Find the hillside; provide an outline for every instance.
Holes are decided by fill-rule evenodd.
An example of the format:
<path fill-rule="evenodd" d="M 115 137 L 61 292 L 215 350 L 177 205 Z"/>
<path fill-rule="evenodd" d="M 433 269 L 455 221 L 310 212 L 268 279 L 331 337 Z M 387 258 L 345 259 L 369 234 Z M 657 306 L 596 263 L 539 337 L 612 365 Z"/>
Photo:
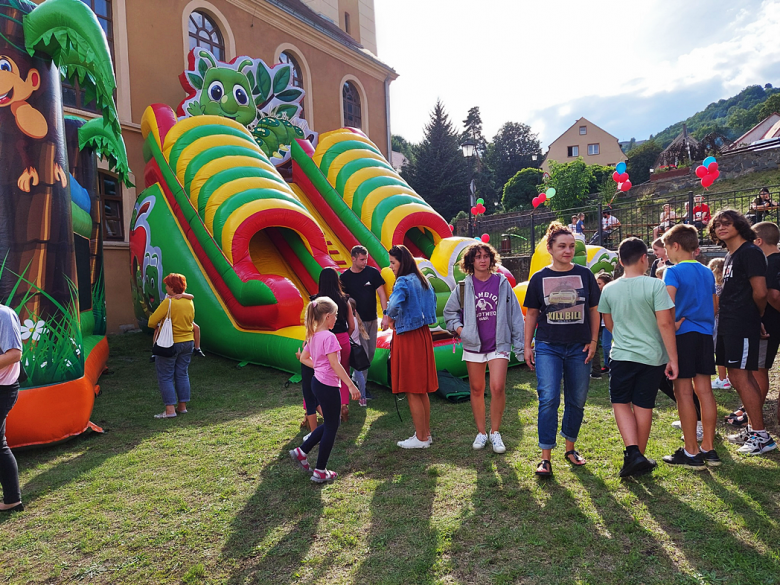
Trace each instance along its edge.
<path fill-rule="evenodd" d="M 680 122 L 673 124 L 654 136 L 655 140 L 665 149 L 682 130 L 683 124 L 687 124 L 688 130 L 697 140 L 716 129 L 731 139 L 738 137 L 762 119 L 761 110 L 767 99 L 776 94 L 780 93 L 780 88 L 773 88 L 771 84 L 767 84 L 763 87 L 759 85 L 748 86 L 735 96 L 709 104 L 705 109 Z M 780 102 L 780 96 L 773 98 L 772 103 Z"/>

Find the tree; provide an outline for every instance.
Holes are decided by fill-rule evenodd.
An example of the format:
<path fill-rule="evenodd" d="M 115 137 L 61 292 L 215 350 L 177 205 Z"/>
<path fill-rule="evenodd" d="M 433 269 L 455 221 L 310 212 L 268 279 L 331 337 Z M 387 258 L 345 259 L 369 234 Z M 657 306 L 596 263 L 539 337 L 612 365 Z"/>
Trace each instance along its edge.
<path fill-rule="evenodd" d="M 627 154 L 627 170 L 629 174 L 632 185 L 638 185 L 649 180 L 650 174 L 649 168 L 653 168 L 662 150 L 661 146 L 654 140 L 650 140 L 637 147 Z"/>
<path fill-rule="evenodd" d="M 734 136 L 739 136 L 754 126 L 758 121 L 758 112 L 755 107 L 748 110 L 736 107 L 727 119 L 726 124 Z"/>
<path fill-rule="evenodd" d="M 776 112 L 780 114 L 780 93 L 776 93 L 767 98 L 763 103 L 759 111 L 758 117 L 758 121 L 762 120 L 767 117 Z"/>
<path fill-rule="evenodd" d="M 494 192 L 490 198 L 485 197 L 486 201 L 497 202 L 502 195 L 503 185 L 520 170 L 531 167 L 538 168 L 542 161 L 541 149 L 537 134 L 532 133 L 530 126 L 521 123 L 507 122 L 499 130 L 492 142 L 488 146 L 485 161 L 493 176 Z M 532 158 L 533 154 L 538 158 L 535 162 Z"/>
<path fill-rule="evenodd" d="M 463 139 L 470 138 L 476 142 L 478 149 L 483 155 L 487 147 L 487 142 L 482 132 L 482 123 L 480 111 L 478 105 L 469 109 L 466 119 L 463 121 L 464 127 Z"/>
<path fill-rule="evenodd" d="M 503 189 L 502 203 L 505 211 L 513 211 L 523 209 L 530 209 L 532 200 L 538 194 L 537 185 L 542 181 L 543 171 L 535 168 L 526 168 L 519 171 L 506 183 Z"/>
<path fill-rule="evenodd" d="M 545 186 L 539 186 L 540 192 L 550 188 L 555 188 L 556 192 L 553 198 L 548 199 L 550 208 L 557 211 L 577 207 L 586 199 L 590 192 L 590 186 L 593 179 L 593 171 L 591 167 L 585 164 L 582 158 L 578 157 L 575 161 L 565 163 L 549 160 L 550 176 Z"/>
<path fill-rule="evenodd" d="M 424 128 L 425 135 L 423 141 L 412 149 L 412 158 L 402 171 L 402 175 L 415 190 L 438 212 L 446 219 L 452 218 L 460 210 L 467 209 L 469 205 L 468 184 L 468 166 L 463 159 L 458 135 L 448 117 L 441 101 L 437 101 L 428 124 Z"/>
<path fill-rule="evenodd" d="M 391 137 L 392 151 L 399 152 L 405 156 L 408 161 L 411 161 L 413 157 L 413 149 L 414 145 L 401 136 L 392 134 Z"/>

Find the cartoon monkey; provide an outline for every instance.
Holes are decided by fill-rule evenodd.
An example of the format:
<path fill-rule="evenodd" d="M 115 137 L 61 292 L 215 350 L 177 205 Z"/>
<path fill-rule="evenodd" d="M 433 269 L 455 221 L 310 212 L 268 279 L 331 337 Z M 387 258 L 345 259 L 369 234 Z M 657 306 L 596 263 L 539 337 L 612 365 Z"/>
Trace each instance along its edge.
<path fill-rule="evenodd" d="M 31 68 L 28 73 L 26 80 L 22 79 L 18 67 L 12 58 L 0 54 L 0 108 L 9 106 L 18 127 L 24 134 L 34 139 L 44 138 L 48 132 L 48 127 L 45 117 L 25 101 L 40 87 L 41 77 L 37 69 Z M 32 165 L 23 171 L 17 182 L 20 189 L 25 192 L 29 192 L 31 182 L 34 187 L 39 181 L 37 170 Z M 54 173 L 55 179 L 60 181 L 63 187 L 67 187 L 67 176 L 59 164 L 55 164 Z"/>

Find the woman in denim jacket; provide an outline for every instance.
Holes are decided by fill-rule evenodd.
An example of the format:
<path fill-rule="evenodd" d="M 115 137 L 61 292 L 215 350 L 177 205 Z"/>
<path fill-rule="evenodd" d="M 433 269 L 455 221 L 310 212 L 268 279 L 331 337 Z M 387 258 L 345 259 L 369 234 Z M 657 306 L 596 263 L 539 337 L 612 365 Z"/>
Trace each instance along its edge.
<path fill-rule="evenodd" d="M 391 345 L 391 385 L 393 394 L 406 393 L 416 433 L 408 439 L 396 443 L 399 447 L 409 449 L 427 448 L 431 445 L 430 426 L 430 404 L 428 394 L 437 390 L 438 386 L 431 331 L 428 326 L 437 322 L 435 292 L 426 278 L 420 271 L 409 250 L 403 244 L 390 248 L 390 265 L 396 279 L 385 313 L 390 318 L 394 333 Z"/>
<path fill-rule="evenodd" d="M 506 450 L 499 431 L 506 403 L 505 386 L 507 369 L 512 348 L 520 360 L 523 356 L 524 322 L 521 308 L 509 281 L 495 270 L 501 258 L 493 247 L 485 243 L 477 243 L 467 247 L 459 265 L 465 276 L 462 307 L 459 286 L 452 292 L 443 312 L 447 328 L 461 338 L 463 347 L 463 361 L 467 362 L 471 395 L 471 405 L 478 432 L 472 446 L 475 450 L 483 449 L 489 440 L 495 453 L 504 453 Z M 485 407 L 485 367 L 489 366 L 491 399 L 490 412 L 490 434 L 486 434 Z"/>

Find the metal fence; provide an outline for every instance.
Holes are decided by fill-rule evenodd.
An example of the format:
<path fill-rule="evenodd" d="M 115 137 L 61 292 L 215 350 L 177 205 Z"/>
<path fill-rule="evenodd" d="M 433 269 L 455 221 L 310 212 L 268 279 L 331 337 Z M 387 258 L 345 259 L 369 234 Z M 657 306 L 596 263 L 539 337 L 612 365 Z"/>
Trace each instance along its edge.
<path fill-rule="evenodd" d="M 771 204 L 769 211 L 754 210 L 753 202 L 758 196 L 758 189 L 754 188 L 733 191 L 696 193 L 692 191 L 685 194 L 663 197 L 623 199 L 617 203 L 609 206 L 595 201 L 580 207 L 555 211 L 540 207 L 533 211 L 479 217 L 472 226 L 473 236 L 489 235 L 491 244 L 504 256 L 530 255 L 545 233 L 551 221 L 557 220 L 566 225 L 570 224 L 572 216 L 584 213 L 586 241 L 614 250 L 624 238 L 635 236 L 649 244 L 675 223 L 689 223 L 699 228 L 702 245 L 711 244 L 705 222 L 700 221 L 707 218 L 706 209 L 699 205 L 698 197 L 703 196 L 701 203 L 706 205 L 710 215 L 727 208 L 734 209 L 746 215 L 751 222 L 770 221 L 780 224 L 780 216 L 777 203 L 780 199 L 780 185 L 769 186 Z M 605 209 L 621 223 L 611 231 L 603 229 L 602 219 Z M 458 235 L 468 234 L 468 222 L 458 222 Z M 704 217 L 698 217 L 698 213 L 703 211 Z M 667 220 L 662 222 L 662 213 Z"/>

